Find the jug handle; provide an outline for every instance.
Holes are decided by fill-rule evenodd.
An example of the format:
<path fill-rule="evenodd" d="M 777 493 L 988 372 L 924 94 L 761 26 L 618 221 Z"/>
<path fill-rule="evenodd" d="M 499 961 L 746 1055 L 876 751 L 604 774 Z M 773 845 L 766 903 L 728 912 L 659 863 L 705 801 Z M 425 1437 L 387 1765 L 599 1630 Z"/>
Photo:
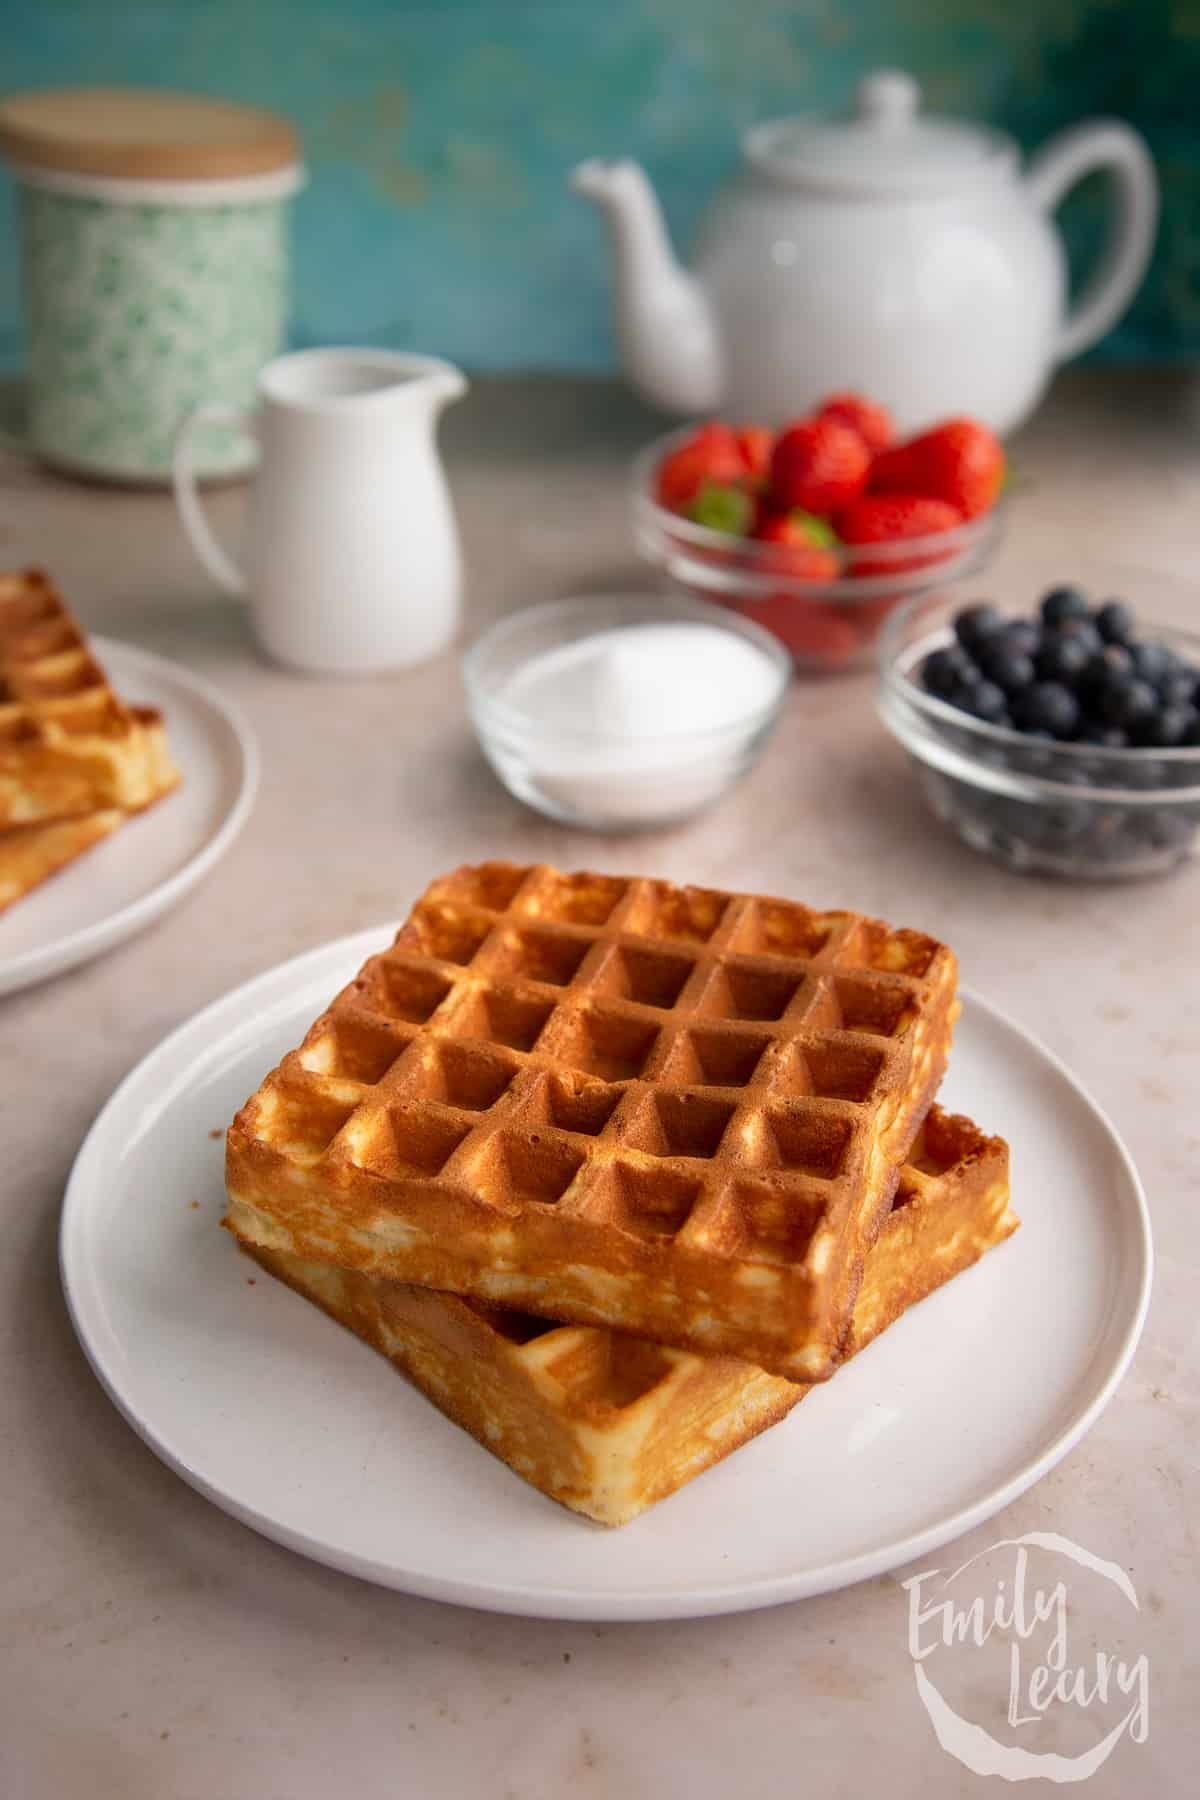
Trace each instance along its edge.
<path fill-rule="evenodd" d="M 1143 278 L 1153 246 L 1158 216 L 1158 188 L 1152 157 L 1142 137 L 1130 127 L 1118 120 L 1103 120 L 1076 126 L 1058 134 L 1030 159 L 1025 186 L 1038 208 L 1053 213 L 1069 189 L 1090 172 L 1107 171 L 1113 179 L 1115 210 L 1103 252 L 1057 334 L 1051 354 L 1060 362 L 1075 356 L 1097 341 L 1125 311 Z"/>
<path fill-rule="evenodd" d="M 177 430 L 173 446 L 172 471 L 175 498 L 184 529 L 197 558 L 218 585 L 235 596 L 244 596 L 249 588 L 245 574 L 216 538 L 205 514 L 200 500 L 193 456 L 192 441 L 195 430 L 202 425 L 215 424 L 229 426 L 255 437 L 253 419 L 240 409 L 215 403 L 201 406 L 185 417 Z"/>

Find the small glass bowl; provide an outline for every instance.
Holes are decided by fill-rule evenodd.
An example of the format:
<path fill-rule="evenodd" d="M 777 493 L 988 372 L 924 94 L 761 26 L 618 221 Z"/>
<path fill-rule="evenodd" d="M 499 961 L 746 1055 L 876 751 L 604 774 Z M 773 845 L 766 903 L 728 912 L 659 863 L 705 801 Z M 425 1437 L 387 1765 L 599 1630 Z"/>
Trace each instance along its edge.
<path fill-rule="evenodd" d="M 677 596 L 614 596 L 575 597 L 535 606 L 501 618 L 478 639 L 463 658 L 463 675 L 470 715 L 484 755 L 511 794 L 559 822 L 599 831 L 650 829 L 691 817 L 715 801 L 754 766 L 779 716 L 791 675 L 790 662 L 774 638 L 757 626 L 705 604 Z M 533 657 L 612 627 L 675 622 L 703 623 L 746 640 L 764 654 L 775 677 L 768 702 L 742 717 L 709 730 L 666 731 L 633 740 L 625 730 L 564 732 L 506 704 L 501 695 L 507 680 Z"/>
<path fill-rule="evenodd" d="M 641 555 L 684 592 L 725 607 L 772 632 L 788 648 L 799 671 L 823 673 L 839 672 L 869 665 L 884 621 L 908 598 L 980 571 L 993 556 L 1003 531 L 1004 503 L 978 518 L 938 535 L 867 545 L 838 545 L 831 552 L 839 566 L 838 579 L 824 583 L 801 580 L 789 571 L 789 547 L 735 536 L 702 526 L 659 505 L 654 496 L 656 471 L 661 460 L 694 433 L 694 425 L 656 439 L 634 461 L 632 499 L 635 543 Z"/>
<path fill-rule="evenodd" d="M 879 716 L 907 751 L 928 805 L 968 845 L 1013 869 L 1092 881 L 1162 874 L 1193 856 L 1200 841 L 1200 749 L 1112 749 L 1031 737 L 979 721 L 924 690 L 918 672 L 925 655 L 953 640 L 952 618 L 961 600 L 932 596 L 915 599 L 888 621 L 880 646 Z M 1200 636 L 1146 622 L 1145 635 L 1160 639 L 1200 667 Z"/>

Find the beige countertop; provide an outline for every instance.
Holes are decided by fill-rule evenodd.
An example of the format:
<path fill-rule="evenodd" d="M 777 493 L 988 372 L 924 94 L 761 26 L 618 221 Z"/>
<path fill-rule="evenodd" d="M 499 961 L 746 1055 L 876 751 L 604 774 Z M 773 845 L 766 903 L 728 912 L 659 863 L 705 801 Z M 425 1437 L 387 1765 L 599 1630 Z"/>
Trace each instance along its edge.
<path fill-rule="evenodd" d="M 1193 1678 L 1200 1655 L 1200 1563 L 1197 1559 L 1200 1143 L 1195 1102 L 1200 1065 L 1200 867 L 1148 884 L 1076 887 L 1009 875 L 961 848 L 926 818 L 900 755 L 873 719 L 870 677 L 796 685 L 780 732 L 752 778 L 714 813 L 670 834 L 599 840 L 540 821 L 502 793 L 472 747 L 451 655 L 417 674 L 355 683 L 302 682 L 257 660 L 240 609 L 213 595 L 189 555 L 166 495 L 77 486 L 9 459 L 0 463 L 0 562 L 46 562 L 89 625 L 170 655 L 215 680 L 250 716 L 263 749 L 262 793 L 244 836 L 198 892 L 144 935 L 76 972 L 0 1002 L 2 1145 L 0 1484 L 0 1792 L 9 1800 L 318 1800 L 330 1795 L 605 1796 L 972 1795 L 986 1786 L 940 1750 L 916 1693 L 896 1577 L 766 1612 L 672 1625 L 569 1625 L 487 1616 L 377 1590 L 278 1549 L 209 1505 L 157 1462 L 109 1405 L 75 1344 L 57 1281 L 55 1231 L 64 1182 L 82 1135 L 116 1083 L 166 1031 L 243 979 L 327 938 L 395 916 L 433 871 L 490 854 L 669 875 L 854 907 L 925 927 L 956 946 L 965 979 L 1037 1032 L 1087 1084 L 1124 1133 L 1149 1188 L 1159 1262 L 1149 1325 L 1131 1373 L 1091 1435 L 1026 1496 L 954 1548 L 955 1559 L 1027 1530 L 1056 1531 L 1127 1569 L 1140 1597 L 1139 1642 L 1151 1662 L 1150 1739 L 1121 1745 L 1086 1788 L 1094 1796 L 1190 1792 L 1200 1745 Z M 1123 594 L 1151 614 L 1187 623 L 1200 595 L 1200 407 L 1179 375 L 1068 376 L 1015 447 L 1026 488 L 987 588 L 1021 602 L 1060 578 Z M 482 386 L 446 419 L 444 444 L 465 541 L 473 626 L 501 608 L 560 592 L 636 586 L 623 491 L 628 454 L 654 427 L 615 387 L 531 382 Z M 244 494 L 232 487 L 212 497 L 217 526 L 234 533 Z M 1006 1697 L 980 1696 L 980 1720 L 1000 1721 Z"/>

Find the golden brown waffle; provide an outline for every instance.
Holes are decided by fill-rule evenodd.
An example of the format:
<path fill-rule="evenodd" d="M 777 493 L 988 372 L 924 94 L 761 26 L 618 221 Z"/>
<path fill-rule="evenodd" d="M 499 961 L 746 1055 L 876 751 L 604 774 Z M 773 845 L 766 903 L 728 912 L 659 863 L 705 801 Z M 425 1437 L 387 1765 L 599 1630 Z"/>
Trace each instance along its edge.
<path fill-rule="evenodd" d="M 596 1328 L 563 1326 L 425 1289 L 300 1259 L 278 1250 L 246 1246 L 259 1263 L 383 1353 L 449 1416 L 525 1479 L 554 1499 L 607 1525 L 623 1524 L 783 1417 L 811 1390 L 727 1358 L 702 1357 Z M 1008 1155 L 1005 1143 L 934 1107 L 900 1181 L 892 1211 L 868 1257 L 845 1352 L 848 1356 L 863 1348 L 897 1317 L 1014 1231 L 1018 1222 L 1008 1205 Z"/>
<path fill-rule="evenodd" d="M 112 835 L 131 815 L 118 808 L 109 808 L 82 815 L 0 830 L 0 912 L 75 861 L 81 855 Z M 161 740 L 162 756 L 151 761 L 161 784 L 151 796 L 151 804 L 178 785 L 179 775 L 170 761 L 161 716 L 146 709 L 134 709 L 146 722 L 150 741 Z"/>
<path fill-rule="evenodd" d="M 179 778 L 169 758 L 161 715 L 151 709 L 129 708 L 115 695 L 82 630 L 48 577 L 40 571 L 0 574 L 0 827 L 23 825 L 117 807 L 127 811 L 143 808 Z"/>
<path fill-rule="evenodd" d="M 119 809 L 112 808 L 76 818 L 14 828 L 0 833 L 0 907 L 2 911 L 110 835 L 122 824 L 127 816 Z"/>
<path fill-rule="evenodd" d="M 228 1226 L 244 1241 L 580 1323 L 606 1325 L 698 1351 L 731 1355 L 795 1379 L 824 1379 L 834 1369 L 867 1251 L 893 1194 L 899 1169 L 946 1065 L 955 1000 L 955 959 L 931 938 L 845 912 L 818 913 L 791 902 L 621 878 L 492 863 L 436 880 L 386 953 L 372 958 L 235 1118 L 227 1139 Z"/>

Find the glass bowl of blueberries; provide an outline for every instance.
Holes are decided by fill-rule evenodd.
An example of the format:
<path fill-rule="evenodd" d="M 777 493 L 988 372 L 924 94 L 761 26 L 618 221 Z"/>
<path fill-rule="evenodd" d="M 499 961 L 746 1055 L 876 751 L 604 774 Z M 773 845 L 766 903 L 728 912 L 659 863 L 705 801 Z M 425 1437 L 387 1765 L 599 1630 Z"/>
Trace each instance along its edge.
<path fill-rule="evenodd" d="M 1030 617 L 1007 614 L 987 601 L 963 606 L 943 592 L 906 603 L 888 622 L 881 643 L 880 715 L 908 753 L 928 804 L 967 844 L 1014 869 L 1086 880 L 1162 874 L 1195 854 L 1200 838 L 1200 636 L 1140 620 L 1122 600 L 1093 602 L 1075 586 L 1047 591 Z"/>

